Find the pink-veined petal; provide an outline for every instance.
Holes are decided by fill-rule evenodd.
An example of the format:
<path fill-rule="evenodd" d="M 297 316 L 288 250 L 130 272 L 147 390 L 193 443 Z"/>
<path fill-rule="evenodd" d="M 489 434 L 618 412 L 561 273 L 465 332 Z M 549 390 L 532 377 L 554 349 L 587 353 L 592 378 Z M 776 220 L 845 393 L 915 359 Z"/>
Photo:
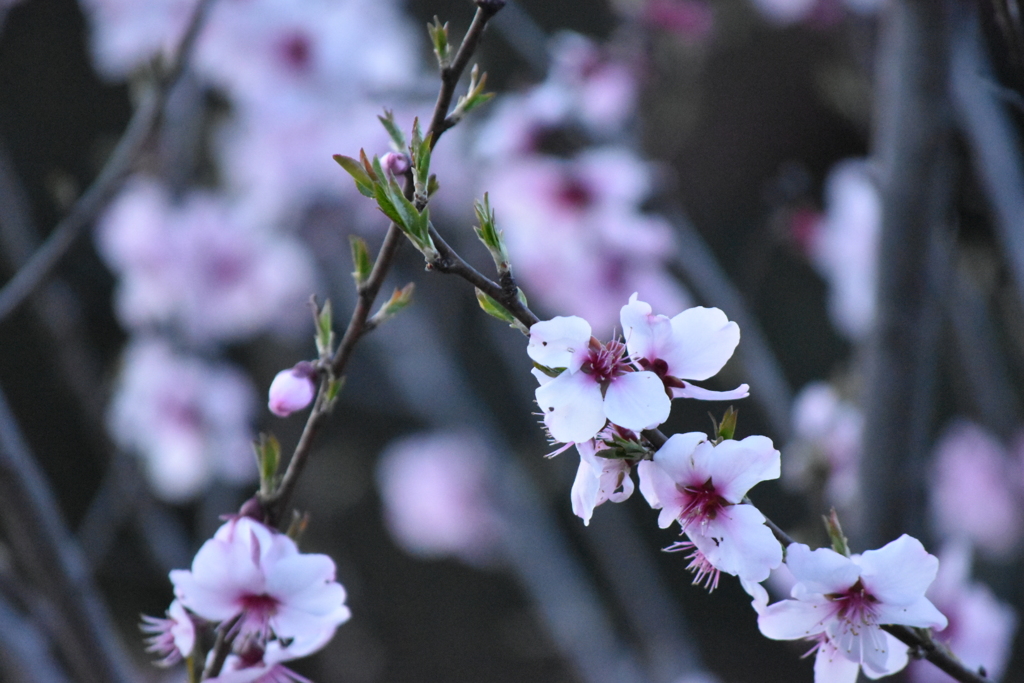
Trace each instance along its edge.
<path fill-rule="evenodd" d="M 634 431 L 639 431 L 659 425 L 667 419 L 671 410 L 671 402 L 664 390 L 664 384 L 655 373 L 645 371 L 629 373 L 615 378 L 607 389 L 604 400 L 604 413 L 611 422 Z"/>
<path fill-rule="evenodd" d="M 564 317 L 560 316 L 550 320 L 537 322 L 530 329 L 530 339 L 527 351 L 530 358 L 541 365 L 553 368 L 565 367 L 570 372 L 576 372 L 582 365 L 592 333 L 590 324 L 582 318 L 575 316 Z"/>
<path fill-rule="evenodd" d="M 709 475 L 705 471 L 694 476 L 694 465 L 693 456 L 698 446 L 703 442 L 707 442 L 707 435 L 699 431 L 672 435 L 667 441 L 654 455 L 653 462 L 665 472 L 671 479 L 675 483 L 703 485 Z M 712 448 L 711 444 L 707 443 L 703 448 Z M 702 477 L 699 482 L 695 480 Z"/>
<path fill-rule="evenodd" d="M 558 441 L 579 443 L 593 438 L 604 426 L 606 421 L 604 403 L 600 387 L 590 376 L 583 373 L 570 373 L 566 371 L 550 382 L 537 388 L 535 394 L 537 402 L 543 412 L 545 424 L 554 439 Z"/>
<path fill-rule="evenodd" d="M 710 390 L 688 383 L 684 383 L 684 387 L 672 388 L 673 398 L 687 398 L 699 400 L 714 401 L 725 401 L 738 400 L 749 396 L 749 385 L 743 384 L 735 389 L 727 391 L 716 391 Z"/>
<path fill-rule="evenodd" d="M 828 548 L 820 548 L 812 551 L 805 544 L 795 543 L 787 547 L 786 564 L 798 582 L 797 587 L 801 587 L 808 592 L 824 594 L 843 593 L 855 584 L 860 575 L 860 568 L 849 559 Z"/>
<path fill-rule="evenodd" d="M 758 618 L 758 626 L 764 636 L 776 640 L 790 640 L 810 637 L 823 632 L 825 628 L 825 623 L 833 613 L 833 608 L 827 600 L 823 598 L 818 602 L 791 600 L 784 600 L 767 606 Z"/>
<path fill-rule="evenodd" d="M 736 323 L 730 322 L 724 313 L 716 308 L 695 307 L 682 312 L 672 318 L 672 343 L 670 348 L 664 349 L 661 358 L 667 362 L 669 374 L 681 379 L 704 380 L 718 373 L 731 357 L 740 340 L 740 331 Z"/>
<path fill-rule="evenodd" d="M 905 534 L 880 549 L 867 551 L 854 561 L 861 566 L 861 577 L 864 585 L 874 597 L 884 603 L 909 606 L 924 596 L 925 592 L 935 578 L 938 568 L 938 559 L 926 551 L 920 541 Z"/>

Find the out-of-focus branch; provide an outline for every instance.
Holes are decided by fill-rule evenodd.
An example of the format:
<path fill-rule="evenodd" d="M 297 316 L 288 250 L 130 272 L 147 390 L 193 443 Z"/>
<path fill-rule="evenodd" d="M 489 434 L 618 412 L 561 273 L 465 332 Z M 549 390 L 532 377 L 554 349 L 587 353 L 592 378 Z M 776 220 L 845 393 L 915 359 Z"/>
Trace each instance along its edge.
<path fill-rule="evenodd" d="M 61 519 L 58 505 L 24 440 L 4 397 L 0 391 L 0 516 L 17 561 L 61 611 L 69 632 L 75 635 L 75 639 L 63 639 L 57 644 L 70 662 L 77 665 L 76 678 L 84 683 L 130 683 L 139 680 L 123 651 L 109 616 L 88 573 L 82 553 Z"/>
<path fill-rule="evenodd" d="M 752 387 L 751 398 L 767 418 L 778 442 L 788 441 L 791 428 L 790 408 L 792 403 L 792 390 L 771 347 L 759 325 L 747 306 L 741 293 L 736 289 L 706 242 L 689 220 L 678 211 L 670 214 L 679 242 L 674 265 L 687 283 L 706 304 L 722 308 L 741 328 L 742 338 L 735 355 Z"/>
<path fill-rule="evenodd" d="M 877 67 L 876 133 L 872 153 L 878 164 L 883 213 L 879 252 L 876 324 L 867 348 L 866 382 L 862 393 L 865 419 L 861 465 L 862 527 L 851 531 L 859 546 L 876 547 L 904 532 L 921 535 L 924 476 L 937 370 L 936 346 L 941 324 L 943 287 L 949 276 L 948 233 L 952 198 L 952 166 L 950 108 L 947 96 L 946 5 L 932 0 L 896 0 L 883 11 Z"/>
<path fill-rule="evenodd" d="M 199 0 L 185 32 L 168 66 L 152 90 L 139 105 L 120 140 L 101 171 L 86 191 L 75 203 L 31 258 L 0 291 L 0 322 L 8 318 L 43 281 L 70 249 L 85 229 L 116 195 L 123 185 L 135 162 L 149 140 L 171 91 L 183 72 L 212 0 Z"/>
<path fill-rule="evenodd" d="M 28 616 L 22 614 L 6 599 L 0 595 L 0 669 L 4 680 L 10 683 L 70 683 L 70 679 L 63 672 L 53 657 L 47 646 L 49 641 Z"/>

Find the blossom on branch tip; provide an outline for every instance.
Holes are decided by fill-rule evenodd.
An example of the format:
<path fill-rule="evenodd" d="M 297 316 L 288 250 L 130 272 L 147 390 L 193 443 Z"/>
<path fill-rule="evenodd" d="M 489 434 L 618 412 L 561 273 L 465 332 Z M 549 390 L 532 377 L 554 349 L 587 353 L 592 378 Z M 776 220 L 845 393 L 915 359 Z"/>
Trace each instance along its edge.
<path fill-rule="evenodd" d="M 269 408 L 271 412 L 280 417 L 286 417 L 292 413 L 302 409 L 309 405 L 316 393 L 316 386 L 315 382 L 316 370 L 312 363 L 303 360 L 292 368 L 279 372 L 275 377 L 269 389 Z"/>
<path fill-rule="evenodd" d="M 650 304 L 638 300 L 638 295 L 634 292 L 626 306 L 622 307 L 620 317 L 627 348 L 631 356 L 638 357 L 642 368 L 655 372 L 662 380 L 674 398 L 691 398 L 703 400 L 733 400 L 749 396 L 749 386 L 745 384 L 731 391 L 720 392 L 707 390 L 689 383 L 683 380 L 705 380 L 717 374 L 732 356 L 740 338 L 740 327 L 717 308 L 696 307 L 687 309 L 670 319 L 666 316 L 653 314 Z"/>
<path fill-rule="evenodd" d="M 171 570 L 170 575 L 178 601 L 196 615 L 215 623 L 238 618 L 236 644 L 265 647 L 272 638 L 283 641 L 310 642 L 326 638 L 351 615 L 345 604 L 346 591 L 335 579 L 335 565 L 327 555 L 300 553 L 295 543 L 289 537 L 248 518 L 242 517 L 228 521 L 200 549 L 194 559 L 190 570 Z"/>
<path fill-rule="evenodd" d="M 807 545 L 795 543 L 788 546 L 786 563 L 797 581 L 792 591 L 792 598 L 767 606 L 758 618 L 760 630 L 766 637 L 778 640 L 807 639 L 817 641 L 815 683 L 855 683 L 860 666 L 871 679 L 901 671 L 908 661 L 906 646 L 881 629 L 881 625 L 902 625 L 921 628 L 945 629 L 948 621 L 924 595 L 937 574 L 938 560 L 927 552 L 917 539 L 904 535 L 879 549 L 848 557 L 826 548 L 811 551 Z"/>
<path fill-rule="evenodd" d="M 676 520 L 693 545 L 713 568 L 751 582 L 763 581 L 782 561 L 782 548 L 766 525 L 764 515 L 752 505 L 742 502 L 750 488 L 759 482 L 778 478 L 780 473 L 780 454 L 766 436 L 750 436 L 740 441 L 726 440 L 714 446 L 703 433 L 674 434 L 656 453 L 653 460 L 640 463 L 641 492 L 654 509 L 660 508 L 659 525 L 665 529 Z M 694 568 L 699 571 L 704 564 L 695 557 Z"/>
<path fill-rule="evenodd" d="M 534 362 L 547 368 L 563 370 L 553 378 L 535 370 L 541 384 L 535 391 L 536 399 L 543 412 L 545 425 L 555 441 L 580 443 L 593 438 L 604 426 L 607 421 L 633 431 L 639 431 L 657 426 L 668 418 L 671 406 L 661 381 L 655 373 L 637 370 L 626 354 L 626 347 L 617 340 L 602 344 L 592 337 L 590 324 L 581 318 L 572 316 L 538 322 L 531 327 L 528 354 Z"/>
<path fill-rule="evenodd" d="M 575 444 L 581 459 L 571 492 L 572 510 L 587 526 L 596 507 L 609 500 L 616 503 L 626 501 L 634 492 L 634 484 L 630 476 L 634 463 L 633 459 L 618 457 L 602 457 L 601 452 L 611 453 L 611 448 L 602 438 L 607 432 L 611 432 L 608 438 L 612 438 L 617 430 L 613 427 L 601 432 L 597 438 Z M 630 433 L 631 438 L 639 438 Z"/>

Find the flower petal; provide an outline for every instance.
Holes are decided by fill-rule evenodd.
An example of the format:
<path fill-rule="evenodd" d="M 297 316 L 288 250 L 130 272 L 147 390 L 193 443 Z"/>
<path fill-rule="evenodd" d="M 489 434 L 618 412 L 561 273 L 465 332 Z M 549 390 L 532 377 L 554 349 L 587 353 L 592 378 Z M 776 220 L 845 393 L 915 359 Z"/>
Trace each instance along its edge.
<path fill-rule="evenodd" d="M 674 434 L 667 441 L 654 455 L 653 462 L 665 472 L 674 483 L 695 484 L 702 485 L 708 477 L 707 473 L 700 473 L 694 474 L 694 467 L 693 456 L 696 448 L 708 439 L 706 434 L 699 432 L 691 432 L 682 434 Z M 690 481 L 695 478 L 699 479 L 702 475 L 701 481 Z M 706 448 L 713 448 L 709 442 Z"/>
<path fill-rule="evenodd" d="M 537 388 L 535 394 L 537 402 L 544 414 L 544 421 L 552 437 L 557 441 L 579 443 L 593 438 L 604 425 L 606 420 L 603 400 L 600 387 L 590 376 L 583 373 L 571 373 L 566 371 L 550 382 Z"/>
<path fill-rule="evenodd" d="M 922 628 L 944 629 L 948 624 L 948 620 L 935 606 L 928 598 L 923 597 L 909 606 L 902 606 L 883 603 L 876 606 L 876 612 L 879 624 L 897 624 Z"/>
<path fill-rule="evenodd" d="M 639 431 L 659 425 L 667 419 L 671 410 L 671 401 L 665 392 L 661 379 L 653 372 L 644 371 L 628 373 L 614 379 L 607 389 L 604 400 L 604 413 L 611 422 L 634 431 Z"/>
<path fill-rule="evenodd" d="M 714 519 L 708 521 L 706 526 L 689 530 L 687 535 L 713 566 L 721 571 L 751 581 L 759 582 L 768 578 L 772 569 L 782 564 L 782 546 L 764 523 L 765 519 L 762 513 L 751 505 L 743 504 L 725 507 L 719 511 Z"/>
<path fill-rule="evenodd" d="M 767 606 L 758 618 L 758 626 L 764 636 L 776 640 L 789 640 L 805 638 L 824 632 L 825 623 L 831 616 L 834 610 L 825 598 L 817 602 L 792 600 L 788 599 Z"/>
<path fill-rule="evenodd" d="M 661 505 L 659 497 L 656 491 L 654 481 L 658 478 L 663 478 L 668 480 L 668 485 L 672 484 L 671 480 L 666 472 L 652 461 L 644 460 L 637 465 L 637 470 L 639 478 L 639 488 L 641 493 L 652 509 L 659 509 Z"/>
<path fill-rule="evenodd" d="M 861 566 L 861 575 L 864 585 L 873 596 L 885 604 L 910 606 L 924 596 L 925 592 L 935 578 L 938 568 L 938 559 L 926 551 L 920 541 L 905 534 L 880 549 L 867 551 L 854 561 Z"/>
<path fill-rule="evenodd" d="M 597 498 L 600 482 L 599 472 L 595 471 L 585 458 L 581 457 L 581 459 L 571 491 L 571 501 L 574 514 L 582 519 L 585 525 L 588 525 L 597 504 Z"/>
<path fill-rule="evenodd" d="M 805 544 L 795 543 L 788 546 L 786 556 L 786 564 L 798 582 L 794 589 L 798 587 L 811 594 L 828 594 L 844 592 L 854 585 L 860 576 L 860 568 L 849 559 L 828 548 L 820 548 L 812 551 Z"/>
<path fill-rule="evenodd" d="M 735 389 L 727 391 L 716 391 L 710 390 L 688 383 L 684 383 L 684 387 L 673 389 L 673 398 L 687 398 L 699 400 L 716 401 L 728 401 L 741 399 L 749 396 L 749 385 L 743 384 Z"/>
<path fill-rule="evenodd" d="M 720 309 L 697 307 L 686 310 L 672 318 L 672 343 L 670 348 L 665 349 L 662 357 L 668 364 L 670 375 L 683 379 L 704 380 L 718 373 L 732 355 L 740 339 L 739 326 L 729 320 Z"/>
<path fill-rule="evenodd" d="M 672 325 L 668 317 L 661 315 L 653 315 L 651 305 L 638 300 L 635 292 L 630 298 L 629 303 L 620 310 L 620 319 L 627 348 L 631 356 L 638 356 L 654 360 L 661 357 L 661 350 L 670 348 L 672 333 Z"/>
<path fill-rule="evenodd" d="M 902 670 L 907 664 L 909 659 L 908 647 L 903 643 L 890 634 L 882 632 L 887 641 L 886 648 L 886 657 L 885 662 L 881 670 L 875 671 L 865 665 L 864 672 L 867 677 L 873 680 L 890 675 Z"/>
<path fill-rule="evenodd" d="M 815 657 L 814 672 L 814 683 L 856 683 L 860 667 L 859 662 L 852 661 L 844 656 L 831 642 L 826 640 L 822 642 Z"/>
<path fill-rule="evenodd" d="M 539 364 L 554 368 L 564 367 L 575 373 L 582 365 L 592 333 L 590 324 L 582 318 L 575 316 L 564 317 L 560 316 L 549 320 L 536 323 L 530 328 L 530 339 L 527 351 L 530 358 Z"/>
<path fill-rule="evenodd" d="M 703 447 L 694 450 L 693 458 L 696 469 L 707 474 L 712 481 L 717 493 L 731 503 L 739 503 L 750 489 L 759 482 L 778 478 L 780 474 L 780 453 L 774 447 L 770 439 L 763 436 L 751 436 L 740 441 L 726 440 L 712 448 Z"/>

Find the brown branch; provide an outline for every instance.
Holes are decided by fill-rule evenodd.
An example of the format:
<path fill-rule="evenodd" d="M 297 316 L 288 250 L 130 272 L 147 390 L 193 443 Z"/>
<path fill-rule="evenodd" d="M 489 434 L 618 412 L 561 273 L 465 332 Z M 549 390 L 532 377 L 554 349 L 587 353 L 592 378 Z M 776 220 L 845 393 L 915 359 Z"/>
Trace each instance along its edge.
<path fill-rule="evenodd" d="M 909 646 L 914 654 L 916 653 L 956 680 L 962 683 L 991 683 L 991 679 L 967 668 L 944 647 L 938 643 L 926 632 L 900 625 L 883 625 L 881 628 Z"/>
<path fill-rule="evenodd" d="M 168 66 L 154 88 L 136 110 L 126 129 L 107 162 L 85 193 L 79 198 L 31 258 L 0 290 L 0 322 L 8 318 L 45 279 L 67 253 L 84 231 L 119 192 L 153 131 L 171 91 L 182 75 L 212 0 L 199 0 L 186 30 Z"/>

